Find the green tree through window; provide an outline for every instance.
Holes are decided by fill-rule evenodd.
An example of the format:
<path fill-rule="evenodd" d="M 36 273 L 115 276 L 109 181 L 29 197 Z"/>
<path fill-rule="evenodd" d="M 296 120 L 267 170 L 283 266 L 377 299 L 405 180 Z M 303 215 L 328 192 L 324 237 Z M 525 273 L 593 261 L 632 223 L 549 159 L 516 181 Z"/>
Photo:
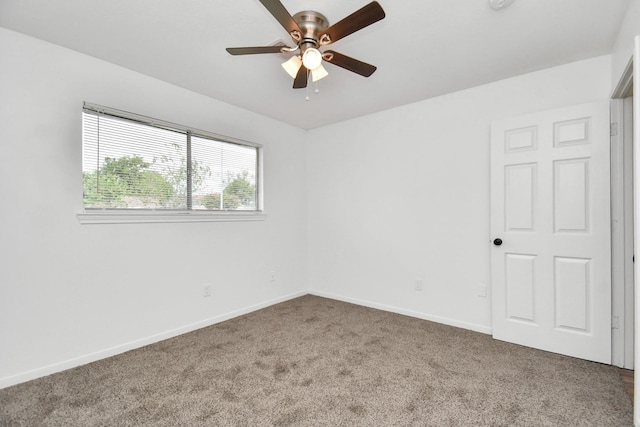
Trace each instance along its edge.
<path fill-rule="evenodd" d="M 173 198 L 175 191 L 173 186 L 166 178 L 156 171 L 149 170 L 150 164 L 138 156 L 124 156 L 117 159 L 105 158 L 104 164 L 100 169 L 90 173 L 85 172 L 83 177 L 84 197 L 85 205 L 100 207 L 125 207 L 132 206 L 159 207 L 164 206 Z"/>
<path fill-rule="evenodd" d="M 250 182 L 248 170 L 227 179 L 226 185 L 222 193 L 216 193 L 208 194 L 202 197 L 201 202 L 207 209 L 216 210 L 220 209 L 229 210 L 233 210 L 240 207 L 247 208 L 255 207 L 256 201 L 256 192 L 255 185 Z"/>

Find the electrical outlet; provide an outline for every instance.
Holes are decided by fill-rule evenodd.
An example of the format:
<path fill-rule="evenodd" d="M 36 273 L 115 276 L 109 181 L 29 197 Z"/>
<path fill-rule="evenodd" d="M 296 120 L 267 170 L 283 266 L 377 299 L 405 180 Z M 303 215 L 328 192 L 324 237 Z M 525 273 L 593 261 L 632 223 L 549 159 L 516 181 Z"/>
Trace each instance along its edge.
<path fill-rule="evenodd" d="M 477 293 L 478 297 L 483 297 L 483 298 L 487 297 L 487 285 L 482 283 L 477 285 Z"/>
<path fill-rule="evenodd" d="M 211 285 L 204 285 L 203 290 L 203 297 L 210 297 L 212 292 L 211 287 Z"/>
<path fill-rule="evenodd" d="M 414 290 L 418 291 L 422 291 L 423 289 L 423 283 L 422 279 L 416 279 L 414 282 Z"/>

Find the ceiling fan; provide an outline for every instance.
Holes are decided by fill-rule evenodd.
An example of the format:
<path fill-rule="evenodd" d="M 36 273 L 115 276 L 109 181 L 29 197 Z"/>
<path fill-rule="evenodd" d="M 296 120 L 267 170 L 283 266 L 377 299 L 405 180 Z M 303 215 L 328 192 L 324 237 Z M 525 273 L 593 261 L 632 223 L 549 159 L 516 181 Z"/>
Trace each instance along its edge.
<path fill-rule="evenodd" d="M 368 78 L 375 71 L 377 67 L 331 50 L 321 52 L 319 48 L 333 43 L 384 18 L 386 14 L 379 3 L 374 1 L 365 6 L 331 26 L 325 16 L 315 11 L 305 11 L 299 12 L 292 16 L 279 0 L 259 0 L 264 6 L 284 28 L 290 35 L 295 46 L 291 47 L 279 45 L 273 46 L 245 47 L 229 48 L 225 49 L 232 55 L 262 54 L 269 53 L 291 53 L 292 57 L 281 66 L 294 78 L 293 89 L 306 88 L 310 74 L 313 83 L 329 75 L 322 65 L 323 60 Z"/>

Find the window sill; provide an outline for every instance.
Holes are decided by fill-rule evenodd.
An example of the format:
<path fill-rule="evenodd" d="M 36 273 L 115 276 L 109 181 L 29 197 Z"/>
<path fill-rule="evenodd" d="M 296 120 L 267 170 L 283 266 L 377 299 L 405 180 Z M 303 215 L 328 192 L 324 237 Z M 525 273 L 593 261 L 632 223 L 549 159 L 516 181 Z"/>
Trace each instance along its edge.
<path fill-rule="evenodd" d="M 97 211 L 85 211 L 76 215 L 78 220 L 81 224 L 122 224 L 145 223 L 179 223 L 202 222 L 225 222 L 248 221 L 261 221 L 266 220 L 267 215 L 261 212 L 210 212 L 188 211 L 163 212 L 157 211 L 142 211 L 140 212 L 132 211 L 95 210 Z"/>

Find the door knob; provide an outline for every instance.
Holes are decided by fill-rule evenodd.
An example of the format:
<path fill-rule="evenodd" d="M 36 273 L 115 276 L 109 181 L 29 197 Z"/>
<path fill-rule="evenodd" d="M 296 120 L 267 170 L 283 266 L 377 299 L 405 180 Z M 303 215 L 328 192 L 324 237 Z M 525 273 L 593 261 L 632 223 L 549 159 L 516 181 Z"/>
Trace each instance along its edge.
<path fill-rule="evenodd" d="M 502 245 L 503 241 L 501 240 L 503 239 L 497 238 L 493 240 L 493 244 L 497 246 L 498 246 Z"/>

